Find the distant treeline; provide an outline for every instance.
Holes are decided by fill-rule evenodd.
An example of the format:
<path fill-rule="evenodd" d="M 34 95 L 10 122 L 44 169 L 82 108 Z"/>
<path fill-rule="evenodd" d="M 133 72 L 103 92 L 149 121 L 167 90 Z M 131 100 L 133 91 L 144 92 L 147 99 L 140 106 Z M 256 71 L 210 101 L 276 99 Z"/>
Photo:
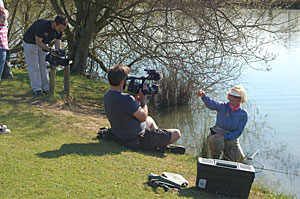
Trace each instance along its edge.
<path fill-rule="evenodd" d="M 300 3 L 300 0 L 277 0 L 277 2 L 282 2 L 287 3 L 285 2 L 290 3 Z"/>
<path fill-rule="evenodd" d="M 284 4 L 283 7 L 285 7 L 289 9 L 300 9 L 300 0 L 277 0 L 273 2 L 275 3 L 273 4 Z"/>
<path fill-rule="evenodd" d="M 286 4 L 288 5 L 284 6 L 285 7 L 289 9 L 300 9 L 300 0 L 279 0 L 276 2 Z"/>
<path fill-rule="evenodd" d="M 300 0 L 260 0 L 262 1 L 255 0 L 243 1 L 239 1 L 237 0 L 238 4 L 246 6 L 256 7 L 260 7 L 260 8 L 264 5 L 267 7 L 269 7 L 271 2 L 271 7 L 275 7 L 289 9 L 300 9 Z"/>

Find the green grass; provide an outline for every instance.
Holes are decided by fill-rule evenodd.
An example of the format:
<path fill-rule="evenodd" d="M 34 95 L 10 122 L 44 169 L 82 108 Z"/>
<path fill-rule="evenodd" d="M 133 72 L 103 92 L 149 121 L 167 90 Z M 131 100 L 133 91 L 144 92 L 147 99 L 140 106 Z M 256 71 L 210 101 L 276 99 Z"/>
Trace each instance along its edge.
<path fill-rule="evenodd" d="M 65 100 L 63 94 L 63 77 L 58 73 L 56 88 L 56 95 L 38 98 L 34 98 L 29 85 L 28 75 L 25 71 L 14 70 L 15 79 L 1 81 L 0 90 L 0 122 L 8 125 L 12 132 L 5 135 L 0 135 L 0 198 L 140 198 L 216 198 L 216 196 L 195 190 L 196 166 L 196 158 L 184 155 L 163 154 L 155 152 L 134 152 L 111 141 L 106 140 L 96 141 L 92 139 L 96 136 L 97 129 L 101 126 L 108 125 L 108 121 L 103 117 L 103 96 L 108 88 L 107 84 L 92 80 L 87 80 L 78 76 L 71 76 L 71 93 L 73 100 L 70 102 Z M 165 191 L 161 188 L 155 190 L 146 185 L 147 177 L 150 173 L 160 174 L 164 171 L 173 172 L 183 175 L 190 183 L 188 187 L 179 191 L 179 194 Z M 254 187 L 251 192 L 250 198 L 288 198 L 287 196 L 277 195 L 260 187 Z"/>

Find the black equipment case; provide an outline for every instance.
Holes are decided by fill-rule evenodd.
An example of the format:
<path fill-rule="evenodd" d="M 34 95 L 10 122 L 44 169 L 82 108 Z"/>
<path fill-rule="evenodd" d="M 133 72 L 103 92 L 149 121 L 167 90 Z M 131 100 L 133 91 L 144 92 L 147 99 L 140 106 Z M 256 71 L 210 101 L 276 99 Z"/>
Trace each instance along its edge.
<path fill-rule="evenodd" d="M 255 170 L 253 166 L 235 162 L 213 159 L 207 159 L 199 157 L 197 164 L 197 170 L 196 187 L 201 190 L 217 194 L 225 195 L 231 197 L 248 198 L 249 194 L 255 175 Z"/>

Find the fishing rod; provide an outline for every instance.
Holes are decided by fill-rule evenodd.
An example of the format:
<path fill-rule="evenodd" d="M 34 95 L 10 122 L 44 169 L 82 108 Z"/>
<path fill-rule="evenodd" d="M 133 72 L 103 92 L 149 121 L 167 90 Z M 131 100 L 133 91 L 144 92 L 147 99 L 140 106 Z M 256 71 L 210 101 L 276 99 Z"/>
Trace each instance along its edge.
<path fill-rule="evenodd" d="M 259 149 L 257 149 L 253 154 L 247 157 L 248 160 L 253 160 L 255 155 L 261 150 Z"/>
<path fill-rule="evenodd" d="M 296 173 L 291 173 L 277 170 L 273 169 L 264 168 L 264 165 L 258 162 L 262 167 L 261 168 L 255 167 L 253 168 L 261 170 L 264 171 L 262 170 L 269 171 L 279 173 L 291 175 L 298 176 L 300 175 Z M 247 160 L 251 160 L 252 161 L 257 154 L 260 150 L 261 149 L 257 149 L 256 151 L 247 157 Z"/>

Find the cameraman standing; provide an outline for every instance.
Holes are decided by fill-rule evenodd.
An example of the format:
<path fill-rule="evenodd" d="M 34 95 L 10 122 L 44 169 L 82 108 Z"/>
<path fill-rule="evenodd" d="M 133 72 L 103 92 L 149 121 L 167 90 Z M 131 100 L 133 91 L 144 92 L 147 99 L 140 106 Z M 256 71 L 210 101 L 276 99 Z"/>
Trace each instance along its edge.
<path fill-rule="evenodd" d="M 27 68 L 29 75 L 31 86 L 36 97 L 40 97 L 44 94 L 49 94 L 49 79 L 47 69 L 47 62 L 44 60 L 48 52 L 54 53 L 48 45 L 55 38 L 55 49 L 59 50 L 61 46 L 62 31 L 64 30 L 67 25 L 67 18 L 63 15 L 57 15 L 54 21 L 45 19 L 40 19 L 33 23 L 30 27 L 26 32 L 23 39 L 23 44 L 24 52 Z"/>
<path fill-rule="evenodd" d="M 115 66 L 111 67 L 108 73 L 108 79 L 111 86 L 104 96 L 104 103 L 106 115 L 110 122 L 112 135 L 120 142 L 129 148 L 145 150 L 151 150 L 164 147 L 174 142 L 180 138 L 182 133 L 177 129 L 159 129 L 153 119 L 148 114 L 148 110 L 146 102 L 146 96 L 139 90 L 140 103 L 131 95 L 122 92 L 126 84 L 126 78 L 130 71 L 130 67 L 119 65 Z M 177 150 L 170 151 L 176 153 L 184 153 L 186 149 L 178 147 Z"/>

